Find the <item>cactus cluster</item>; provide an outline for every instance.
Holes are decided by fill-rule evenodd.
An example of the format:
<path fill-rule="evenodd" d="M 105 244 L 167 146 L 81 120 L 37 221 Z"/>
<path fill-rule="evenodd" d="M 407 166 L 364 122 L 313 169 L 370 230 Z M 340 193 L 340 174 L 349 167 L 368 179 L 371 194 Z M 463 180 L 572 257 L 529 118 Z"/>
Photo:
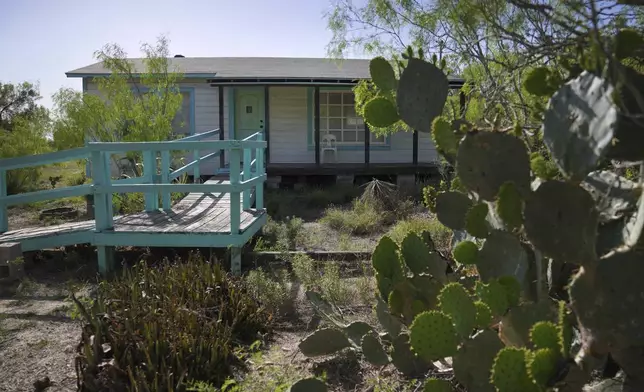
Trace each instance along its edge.
<path fill-rule="evenodd" d="M 363 354 L 379 365 L 387 358 L 406 374 L 417 368 L 419 360 L 426 363 L 452 356 L 455 380 L 470 391 L 581 391 L 598 358 L 612 358 L 624 372 L 624 384 L 644 390 L 644 362 L 640 353 L 644 343 L 644 295 L 641 233 L 644 229 L 644 155 L 641 119 L 644 115 L 644 76 L 623 62 L 605 61 L 606 73 L 570 69 L 567 82 L 549 68 L 536 68 L 524 79 L 524 88 L 533 95 L 550 96 L 539 134 L 549 151 L 529 151 L 529 143 L 520 126 L 505 132 L 497 124 L 484 129 L 460 120 L 451 121 L 441 116 L 447 92 L 446 76 L 434 63 L 409 55 L 399 80 L 384 61 L 375 59 L 370 71 L 384 98 L 394 91 L 397 99 L 374 116 L 389 112 L 389 118 L 368 118 L 371 112 L 366 110 L 366 120 L 383 124 L 401 120 L 416 131 L 430 132 L 440 154 L 455 167 L 455 181 L 424 191 L 426 203 L 442 224 L 454 231 L 452 252 L 456 273 L 446 274 L 447 261 L 431 244 L 429 233 L 410 234 L 399 244 L 384 235 L 371 256 L 378 287 L 377 315 L 390 340 L 386 342 L 374 333 L 365 331 L 360 342 Z M 576 265 L 571 271 L 559 307 L 547 296 L 555 281 L 553 265 Z M 606 168 L 607 159 L 641 162 L 640 182 L 631 182 Z M 644 42 L 644 37 L 622 30 L 613 41 L 620 60 L 637 53 L 631 43 Z M 475 284 L 466 284 L 459 275 L 464 265 L 476 267 Z M 445 384 L 432 380 L 425 387 L 440 390 Z M 338 340 L 334 347 L 346 347 L 351 341 L 328 335 Z M 589 68 L 582 60 L 576 68 Z"/>

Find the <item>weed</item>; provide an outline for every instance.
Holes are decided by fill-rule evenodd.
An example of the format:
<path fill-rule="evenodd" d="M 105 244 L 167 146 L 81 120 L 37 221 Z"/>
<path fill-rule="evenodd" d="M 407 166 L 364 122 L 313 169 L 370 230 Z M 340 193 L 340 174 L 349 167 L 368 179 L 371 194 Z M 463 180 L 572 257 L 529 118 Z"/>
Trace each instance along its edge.
<path fill-rule="evenodd" d="M 343 231 L 355 235 L 363 235 L 376 233 L 381 230 L 382 226 L 386 224 L 388 215 L 380 211 L 373 204 L 357 199 L 353 201 L 351 209 L 348 210 L 336 207 L 332 207 L 326 210 L 324 215 L 321 219 L 320 222 L 335 230 Z"/>
<path fill-rule="evenodd" d="M 262 230 L 263 242 L 259 245 L 266 249 L 287 250 L 291 250 L 296 249 L 298 243 L 298 239 L 301 235 L 304 221 L 298 217 L 288 218 L 285 222 L 280 222 L 270 219 L 268 221 L 264 226 Z"/>
<path fill-rule="evenodd" d="M 361 263 L 362 273 L 357 279 L 355 286 L 356 290 L 361 302 L 366 305 L 370 305 L 374 302 L 375 282 L 371 269 L 367 263 Z"/>
<path fill-rule="evenodd" d="M 282 270 L 276 273 L 270 273 L 260 269 L 250 271 L 245 278 L 250 293 L 265 309 L 272 313 L 282 313 L 283 306 L 288 304 L 290 297 L 290 285 L 286 271 Z"/>
<path fill-rule="evenodd" d="M 320 278 L 320 274 L 316 269 L 314 260 L 307 255 L 303 254 L 298 254 L 291 258 L 291 262 L 294 274 L 304 287 L 310 288 L 317 286 L 318 281 Z"/>
<path fill-rule="evenodd" d="M 346 280 L 342 279 L 341 280 L 339 264 L 336 262 L 327 262 L 324 266 L 324 271 L 320 280 L 320 284 L 323 294 L 323 296 L 332 302 L 338 305 L 351 304 L 353 291 L 348 285 Z"/>

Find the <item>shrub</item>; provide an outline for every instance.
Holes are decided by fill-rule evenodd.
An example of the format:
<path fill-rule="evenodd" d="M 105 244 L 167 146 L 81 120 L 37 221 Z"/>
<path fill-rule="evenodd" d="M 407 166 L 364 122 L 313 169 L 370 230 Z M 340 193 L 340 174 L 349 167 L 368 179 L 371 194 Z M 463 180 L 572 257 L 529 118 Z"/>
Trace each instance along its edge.
<path fill-rule="evenodd" d="M 234 353 L 238 345 L 253 342 L 259 334 L 267 331 L 268 316 L 250 294 L 243 280 L 230 277 L 216 264 L 209 263 L 194 253 L 185 263 L 164 261 L 158 268 L 141 262 L 113 281 L 101 283 L 91 310 L 86 310 L 79 301 L 74 301 L 89 322 L 84 329 L 76 366 L 78 381 L 83 390 L 147 390 L 184 389 L 186 382 L 200 381 L 220 385 L 231 372 L 236 363 Z"/>
<path fill-rule="evenodd" d="M 245 278 L 248 289 L 252 296 L 268 311 L 272 313 L 283 313 L 283 306 L 288 304 L 290 297 L 290 285 L 286 271 L 281 271 L 276 274 L 269 273 L 260 268 L 260 269 L 250 271 Z"/>
<path fill-rule="evenodd" d="M 379 211 L 375 205 L 358 199 L 353 201 L 352 208 L 347 210 L 336 207 L 332 207 L 326 210 L 324 215 L 320 221 L 324 224 L 335 230 L 343 231 L 358 235 L 371 234 L 379 231 L 383 225 L 387 223 L 387 214 Z"/>
<path fill-rule="evenodd" d="M 320 278 L 320 273 L 316 269 L 313 259 L 309 256 L 305 254 L 297 254 L 292 257 L 291 262 L 294 273 L 297 278 L 305 287 L 310 288 L 315 286 Z"/>

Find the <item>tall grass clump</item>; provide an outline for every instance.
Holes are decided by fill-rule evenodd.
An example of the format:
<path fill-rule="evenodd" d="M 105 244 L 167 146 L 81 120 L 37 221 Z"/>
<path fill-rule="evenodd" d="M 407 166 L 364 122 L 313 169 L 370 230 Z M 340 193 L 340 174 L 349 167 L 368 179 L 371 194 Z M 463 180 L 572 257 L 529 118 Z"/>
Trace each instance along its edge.
<path fill-rule="evenodd" d="M 85 309 L 80 302 L 75 301 L 88 323 L 84 328 L 76 366 L 79 390 L 90 391 L 117 390 L 148 391 L 184 391 L 188 382 L 201 381 L 220 386 L 236 366 L 241 366 L 234 354 L 237 349 L 256 340 L 260 333 L 268 332 L 268 316 L 250 294 L 243 280 L 229 276 L 219 265 L 208 262 L 198 255 L 192 254 L 187 261 L 164 262 L 157 267 L 141 262 L 112 281 L 101 283 L 91 309 Z"/>

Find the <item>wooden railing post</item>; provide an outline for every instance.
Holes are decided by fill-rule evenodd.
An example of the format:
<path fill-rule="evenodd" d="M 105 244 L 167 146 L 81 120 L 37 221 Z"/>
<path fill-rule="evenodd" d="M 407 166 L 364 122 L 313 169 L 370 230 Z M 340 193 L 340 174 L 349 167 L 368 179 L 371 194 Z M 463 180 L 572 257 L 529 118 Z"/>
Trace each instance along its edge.
<path fill-rule="evenodd" d="M 113 228 L 112 205 L 112 191 L 108 191 L 95 193 L 94 201 L 95 215 L 95 232 L 102 233 Z M 110 168 L 104 152 L 98 151 L 93 151 L 91 157 L 93 176 L 93 181 L 95 186 L 111 186 Z M 114 248 L 109 246 L 97 246 L 97 250 L 99 271 L 102 275 L 106 275 L 114 269 Z"/>
<path fill-rule="evenodd" d="M 200 183 L 200 162 L 195 165 L 193 173 L 193 183 Z M 199 161 L 200 159 L 200 154 L 199 150 L 195 150 L 193 153 L 193 160 Z"/>
<path fill-rule="evenodd" d="M 231 234 L 235 235 L 239 234 L 241 213 L 240 206 L 240 191 L 232 191 L 230 194 L 230 224 Z M 230 185 L 238 185 L 240 181 L 240 150 L 237 146 L 230 149 L 229 161 L 230 165 Z"/>
<path fill-rule="evenodd" d="M 264 148 L 260 147 L 256 149 L 255 158 L 255 175 L 260 176 L 264 174 Z M 264 182 L 256 184 L 255 195 L 255 205 L 256 209 L 263 209 L 263 198 Z M 263 141 L 263 135 L 261 132 L 258 136 L 258 141 Z"/>
<path fill-rule="evenodd" d="M 151 184 L 155 184 L 155 179 L 157 172 L 156 151 L 143 151 L 143 159 L 144 183 Z M 149 212 L 159 209 L 158 200 L 158 192 L 148 192 L 144 194 L 145 206 L 145 211 Z"/>
<path fill-rule="evenodd" d="M 251 178 L 251 148 L 243 148 L 243 180 L 246 181 Z M 243 209 L 250 209 L 250 194 L 251 190 L 249 186 L 243 192 Z"/>
<path fill-rule="evenodd" d="M 169 177 L 170 165 L 170 151 L 164 149 L 161 153 L 161 183 L 166 184 L 170 183 Z M 169 191 L 161 191 L 162 197 L 162 208 L 165 210 L 171 210 L 171 195 Z"/>
<path fill-rule="evenodd" d="M 8 218 L 7 207 L 4 201 L 0 201 L 0 233 L 4 233 L 4 232 L 8 231 Z M 0 170 L 0 198 L 7 196 L 7 183 L 6 178 L 7 170 Z"/>

